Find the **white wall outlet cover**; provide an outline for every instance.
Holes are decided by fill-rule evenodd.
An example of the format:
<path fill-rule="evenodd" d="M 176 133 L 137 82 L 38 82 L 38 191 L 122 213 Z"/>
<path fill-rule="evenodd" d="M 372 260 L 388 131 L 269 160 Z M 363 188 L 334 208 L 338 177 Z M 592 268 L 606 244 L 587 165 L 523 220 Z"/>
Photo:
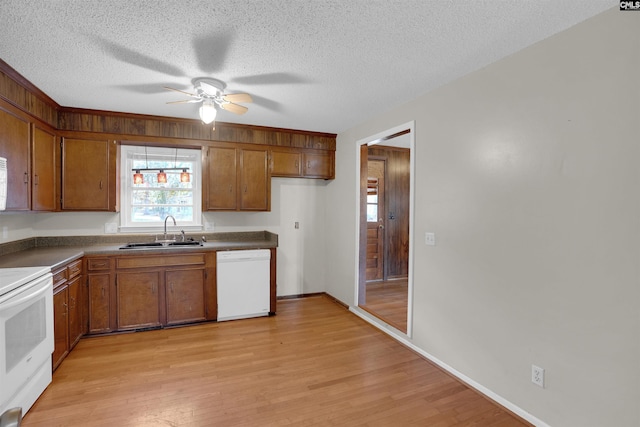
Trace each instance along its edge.
<path fill-rule="evenodd" d="M 105 233 L 110 234 L 112 234 L 117 233 L 117 229 L 118 229 L 117 223 L 105 223 Z"/>
<path fill-rule="evenodd" d="M 542 368 L 535 365 L 532 365 L 532 372 L 531 381 L 535 384 L 543 388 L 544 388 L 544 376 L 545 370 Z"/>
<path fill-rule="evenodd" d="M 435 246 L 436 242 L 435 237 L 435 233 L 431 232 L 425 232 L 425 243 L 426 245 Z"/>

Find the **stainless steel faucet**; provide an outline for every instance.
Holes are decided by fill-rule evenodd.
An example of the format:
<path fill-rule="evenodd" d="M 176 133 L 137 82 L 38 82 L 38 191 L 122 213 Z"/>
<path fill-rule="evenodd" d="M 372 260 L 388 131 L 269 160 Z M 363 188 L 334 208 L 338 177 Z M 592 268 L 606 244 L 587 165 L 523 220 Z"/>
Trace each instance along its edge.
<path fill-rule="evenodd" d="M 164 221 L 164 240 L 168 239 L 167 238 L 167 221 L 170 217 L 173 221 L 174 226 L 176 226 L 176 222 L 175 218 L 171 215 L 167 215 L 167 216 Z"/>

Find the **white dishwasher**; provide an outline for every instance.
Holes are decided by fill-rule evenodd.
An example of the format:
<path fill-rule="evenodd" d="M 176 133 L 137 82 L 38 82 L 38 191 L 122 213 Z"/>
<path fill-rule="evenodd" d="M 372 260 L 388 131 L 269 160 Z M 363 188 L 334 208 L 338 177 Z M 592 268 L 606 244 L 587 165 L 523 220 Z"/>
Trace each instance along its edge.
<path fill-rule="evenodd" d="M 254 249 L 252 250 L 243 250 L 221 251 L 217 252 L 217 299 L 218 307 L 217 320 L 222 321 L 263 316 L 268 316 L 270 309 L 270 249 Z"/>

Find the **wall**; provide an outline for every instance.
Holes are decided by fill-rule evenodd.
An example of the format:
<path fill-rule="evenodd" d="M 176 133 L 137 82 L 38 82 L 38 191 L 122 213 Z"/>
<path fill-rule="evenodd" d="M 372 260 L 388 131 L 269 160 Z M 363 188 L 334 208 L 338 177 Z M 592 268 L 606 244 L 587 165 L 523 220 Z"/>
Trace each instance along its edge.
<path fill-rule="evenodd" d="M 324 292 L 324 265 L 325 243 L 323 226 L 325 213 L 324 194 L 329 181 L 291 178 L 272 178 L 272 212 L 231 212 L 205 213 L 206 221 L 214 224 L 214 232 L 267 230 L 278 234 L 279 238 L 277 272 L 278 296 L 295 295 L 319 292 Z M 4 212 L 0 214 L 0 243 L 8 242 L 36 236 L 85 235 L 99 235 L 104 233 L 104 225 L 108 222 L 118 222 L 118 214 L 98 212 L 70 213 L 25 213 Z M 296 221 L 301 225 L 299 229 L 293 228 Z"/>
<path fill-rule="evenodd" d="M 416 159 L 413 335 L 409 342 L 524 411 L 541 426 L 640 426 L 640 223 L 640 144 L 638 129 L 640 106 L 640 24 L 638 13 L 620 12 L 615 8 L 339 135 L 336 159 L 336 181 L 327 188 L 326 203 L 334 208 L 327 213 L 327 292 L 348 304 L 354 304 L 357 178 L 356 141 L 415 119 Z M 530 383 L 532 363 L 547 369 L 544 390 Z M 424 246 L 424 232 L 436 232 L 437 246 Z"/>

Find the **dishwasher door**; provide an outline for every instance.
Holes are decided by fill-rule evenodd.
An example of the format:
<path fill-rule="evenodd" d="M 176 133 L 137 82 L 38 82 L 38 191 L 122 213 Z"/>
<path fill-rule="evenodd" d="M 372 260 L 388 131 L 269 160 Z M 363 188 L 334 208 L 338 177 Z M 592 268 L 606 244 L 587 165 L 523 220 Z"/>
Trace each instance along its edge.
<path fill-rule="evenodd" d="M 217 252 L 217 299 L 218 307 L 217 320 L 222 321 L 263 316 L 268 316 L 270 309 L 270 249 L 258 249 L 256 250 L 238 250 Z"/>

